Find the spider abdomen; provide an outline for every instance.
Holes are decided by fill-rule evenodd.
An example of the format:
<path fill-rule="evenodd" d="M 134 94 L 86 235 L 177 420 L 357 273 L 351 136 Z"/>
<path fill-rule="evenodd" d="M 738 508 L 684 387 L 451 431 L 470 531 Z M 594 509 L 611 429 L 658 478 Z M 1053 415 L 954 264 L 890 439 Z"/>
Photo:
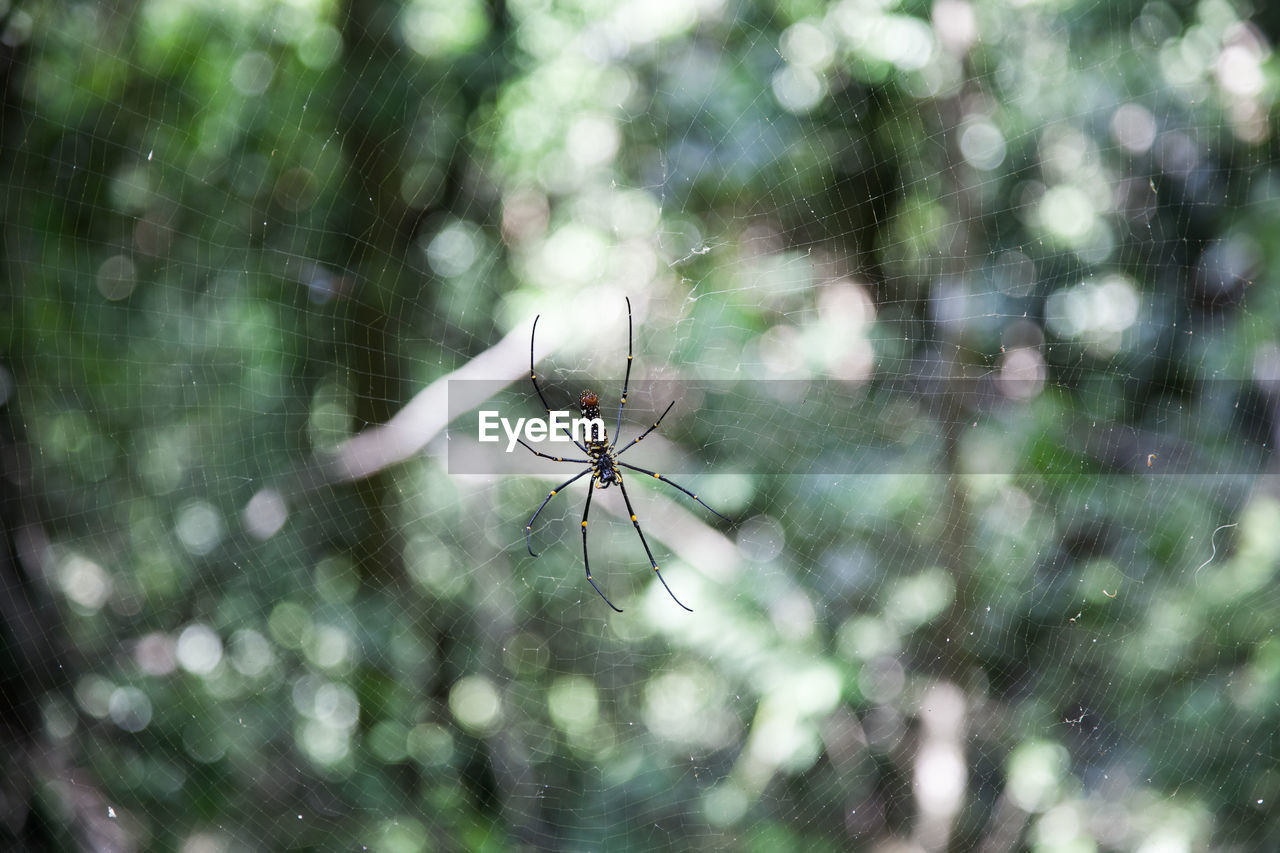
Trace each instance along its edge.
<path fill-rule="evenodd" d="M 607 431 L 600 416 L 599 401 L 597 395 L 590 390 L 583 390 L 579 396 L 579 403 L 583 418 L 590 422 L 598 422 L 598 426 L 594 428 L 588 428 L 585 442 L 593 461 L 602 456 L 609 453 L 609 443 Z"/>
<path fill-rule="evenodd" d="M 598 396 L 589 389 L 581 392 L 579 396 L 579 404 L 584 417 L 589 418 L 600 417 Z"/>

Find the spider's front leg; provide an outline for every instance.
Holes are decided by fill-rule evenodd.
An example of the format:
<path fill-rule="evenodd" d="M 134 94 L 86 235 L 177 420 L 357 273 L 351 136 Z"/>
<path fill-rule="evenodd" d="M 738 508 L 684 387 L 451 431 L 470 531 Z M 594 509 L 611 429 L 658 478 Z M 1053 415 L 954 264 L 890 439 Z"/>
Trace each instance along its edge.
<path fill-rule="evenodd" d="M 610 608 L 619 613 L 623 612 L 620 608 L 616 607 L 605 595 L 596 583 L 590 570 L 587 540 L 588 514 L 594 489 L 589 486 L 581 524 L 584 564 L 587 579 L 593 587 Z M 597 476 L 593 474 L 591 486 L 596 484 Z"/>
<path fill-rule="evenodd" d="M 691 608 L 685 605 L 676 597 L 667 583 L 662 576 L 658 565 L 644 535 L 621 478 L 619 477 L 617 483 L 622 493 L 629 517 L 641 541 L 652 568 L 658 578 L 672 599 L 682 608 L 689 612 L 693 612 Z"/>
<path fill-rule="evenodd" d="M 526 527 L 526 545 L 530 555 L 536 558 L 538 555 L 532 550 L 531 543 L 531 537 L 532 525 L 543 510 L 553 497 L 565 488 L 583 476 L 591 472 L 592 468 L 587 468 L 568 480 L 551 490 L 537 510 L 533 515 Z"/>

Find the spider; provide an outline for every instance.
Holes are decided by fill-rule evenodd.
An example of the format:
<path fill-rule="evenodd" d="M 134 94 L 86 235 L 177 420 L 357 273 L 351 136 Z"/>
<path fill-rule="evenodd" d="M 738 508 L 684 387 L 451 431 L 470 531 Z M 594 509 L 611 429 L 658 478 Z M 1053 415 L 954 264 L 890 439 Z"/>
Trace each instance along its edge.
<path fill-rule="evenodd" d="M 626 403 L 632 360 L 632 318 L 630 301 L 627 297 L 628 321 L 628 352 L 626 373 L 618 410 L 614 439 L 610 443 L 606 429 L 600 428 L 584 444 L 566 432 L 571 441 L 586 455 L 587 459 L 569 459 L 551 456 L 536 450 L 524 441 L 518 439 L 520 444 L 538 456 L 556 461 L 583 464 L 589 466 L 550 491 L 526 526 L 526 546 L 532 557 L 539 556 L 532 550 L 531 539 L 533 524 L 546 506 L 558 493 L 584 476 L 591 474 L 581 525 L 584 566 L 587 580 L 610 608 L 621 614 L 621 609 L 614 605 L 598 586 L 591 573 L 587 545 L 588 516 L 594 489 L 606 489 L 614 485 L 620 489 L 631 521 L 635 528 L 654 572 L 672 599 L 683 609 L 693 612 L 676 597 L 662 576 L 658 565 L 646 540 L 624 485 L 622 468 L 650 476 L 679 490 L 726 522 L 734 523 L 700 499 L 696 494 L 656 472 L 620 461 L 620 456 L 655 430 L 674 405 L 673 400 L 655 423 L 619 450 L 616 445 L 620 436 L 622 411 Z M 599 418 L 599 398 L 592 390 L 583 390 L 578 401 L 583 417 L 589 420 Z M 550 416 L 551 410 L 538 384 L 534 364 L 534 344 L 539 314 L 534 321 L 530 347 L 530 378 L 543 406 Z"/>

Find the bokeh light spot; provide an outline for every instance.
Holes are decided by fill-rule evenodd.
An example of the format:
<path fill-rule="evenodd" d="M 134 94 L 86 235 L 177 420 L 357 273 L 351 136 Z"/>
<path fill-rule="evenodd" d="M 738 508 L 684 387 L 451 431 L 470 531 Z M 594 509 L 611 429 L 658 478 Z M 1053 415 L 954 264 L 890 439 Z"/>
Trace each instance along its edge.
<path fill-rule="evenodd" d="M 193 674 L 200 675 L 207 675 L 215 669 L 223 658 L 223 646 L 220 638 L 210 627 L 199 623 L 188 625 L 180 634 L 175 649 L 177 661 L 182 668 Z"/>
<path fill-rule="evenodd" d="M 498 725 L 502 716 L 502 709 L 499 695 L 492 682 L 483 676 L 473 675 L 464 677 L 455 683 L 449 692 L 449 707 L 458 723 L 470 731 L 481 733 L 490 731 Z"/>

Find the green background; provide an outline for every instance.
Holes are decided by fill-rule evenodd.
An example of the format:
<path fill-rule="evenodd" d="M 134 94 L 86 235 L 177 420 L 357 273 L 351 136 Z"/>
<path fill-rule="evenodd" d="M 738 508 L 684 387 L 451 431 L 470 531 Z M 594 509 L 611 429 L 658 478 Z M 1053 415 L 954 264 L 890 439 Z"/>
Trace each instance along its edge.
<path fill-rule="evenodd" d="M 823 2 L 472 0 L 124 0 L 118 3 L 0 0 L 0 282 L 0 443 L 4 537 L 0 582 L 0 845 L 7 850 L 879 850 L 1191 851 L 1280 849 L 1278 502 L 1273 454 L 1280 397 L 1280 189 L 1274 135 L 1276 13 L 1225 2 Z M 636 430 L 668 401 L 643 392 L 649 379 L 705 380 L 627 460 L 667 470 L 736 523 L 727 524 L 661 483 L 627 480 L 647 538 L 686 614 L 656 584 L 615 489 L 595 493 L 591 544 L 595 577 L 625 613 L 613 614 L 584 581 L 578 532 L 584 480 L 548 505 L 527 554 L 523 527 L 548 490 L 576 469 L 547 462 L 501 475 L 450 471 L 447 446 L 471 434 L 445 415 L 453 382 L 491 379 L 521 394 L 513 418 L 541 414 L 526 380 L 532 318 L 548 395 L 566 406 L 591 376 L 610 422 L 626 358 L 626 296 L 634 308 Z"/>

